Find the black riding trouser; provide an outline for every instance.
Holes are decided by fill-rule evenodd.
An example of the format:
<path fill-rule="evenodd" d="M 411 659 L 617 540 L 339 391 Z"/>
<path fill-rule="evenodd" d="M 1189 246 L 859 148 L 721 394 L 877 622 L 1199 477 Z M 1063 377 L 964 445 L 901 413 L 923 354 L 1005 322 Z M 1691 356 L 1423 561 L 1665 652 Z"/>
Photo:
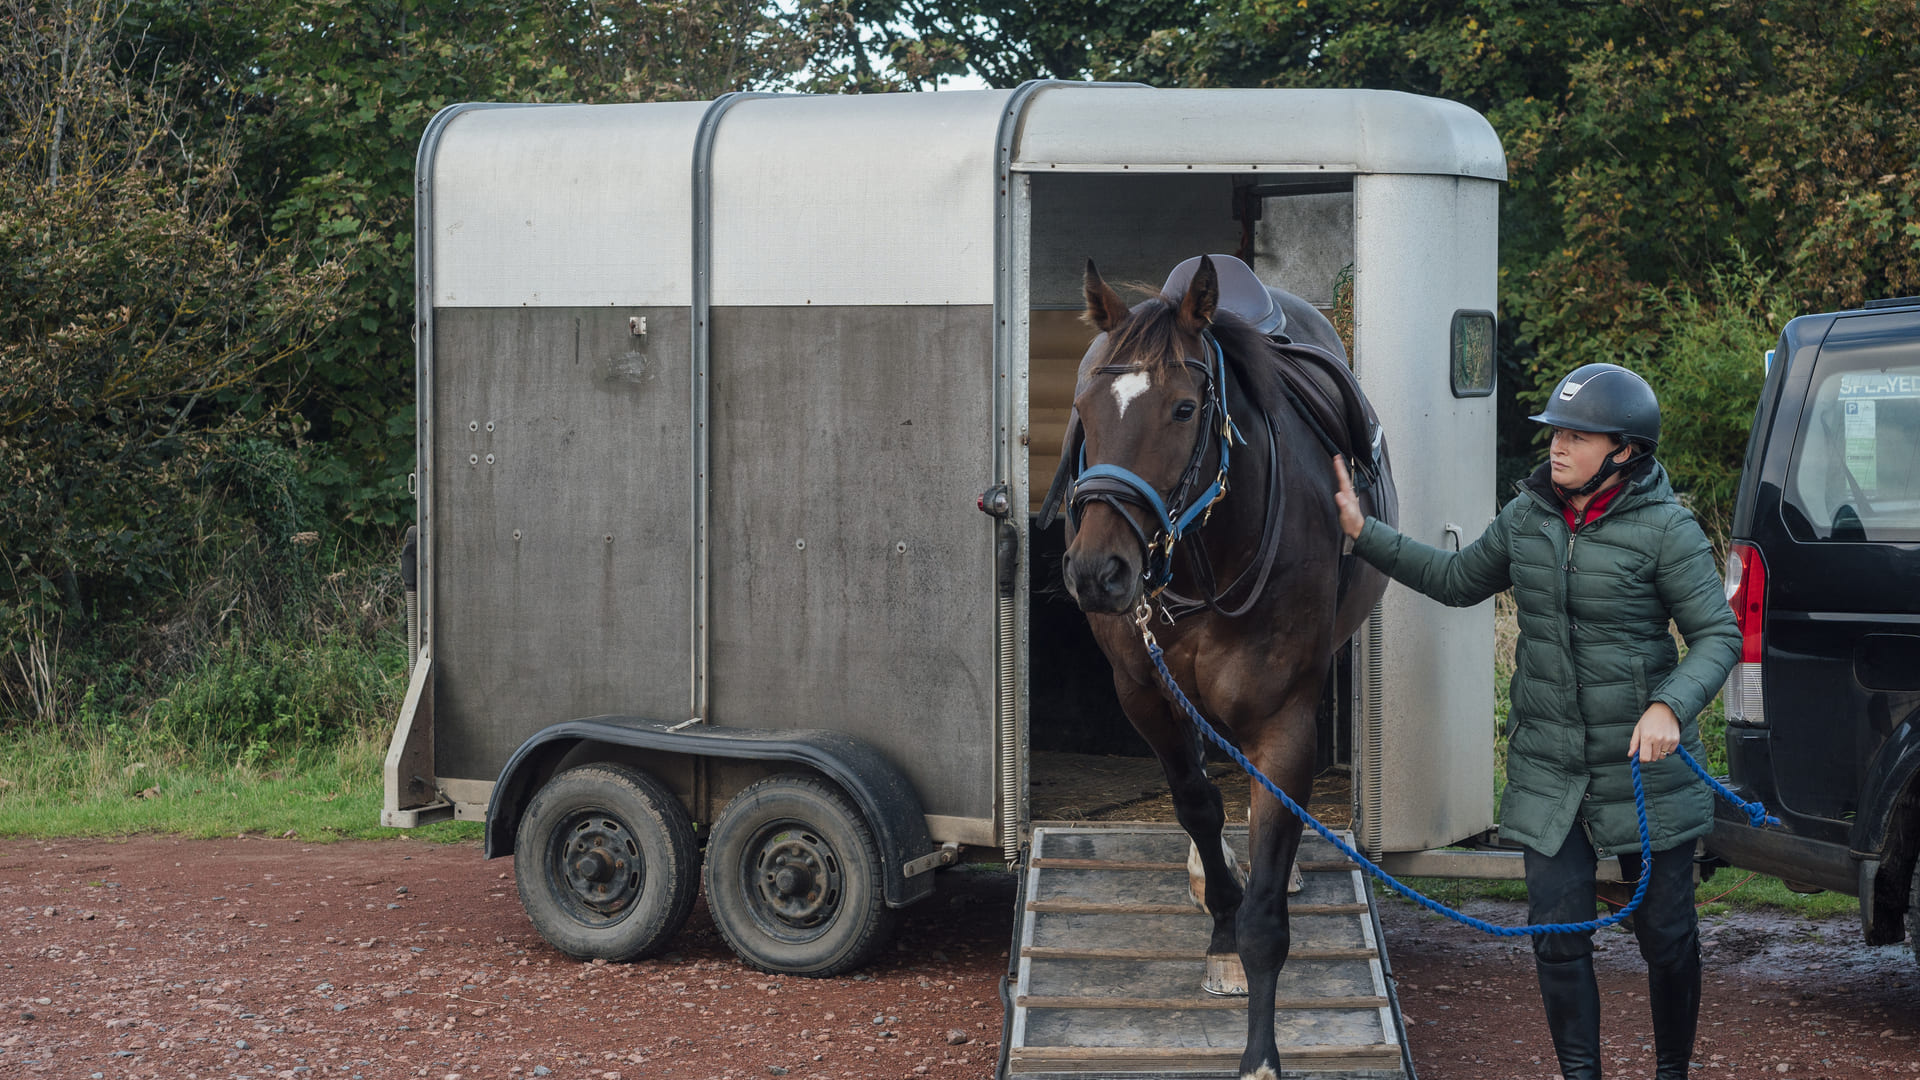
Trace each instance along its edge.
<path fill-rule="evenodd" d="M 1700 1000 L 1701 968 L 1693 893 L 1693 848 L 1690 844 L 1654 853 L 1648 869 L 1637 852 L 1621 855 L 1622 879 L 1637 884 L 1644 869 L 1648 876 L 1647 890 L 1633 917 L 1633 928 L 1648 969 L 1649 999 L 1656 1057 L 1657 1080 L 1684 1080 L 1688 1075 Z M 1569 1080 L 1600 1080 L 1599 996 L 1592 963 L 1592 932 L 1536 934 L 1533 941 L 1544 1006 L 1563 1074 Z M 1525 850 L 1530 923 L 1576 923 L 1595 919 L 1597 857 L 1582 829 L 1574 828 L 1553 857 Z"/>
<path fill-rule="evenodd" d="M 1693 844 L 1686 844 L 1653 854 L 1651 879 L 1644 899 L 1633 915 L 1633 928 L 1650 971 L 1664 971 L 1697 960 L 1698 950 L 1693 874 Z M 1525 850 L 1525 880 L 1529 894 L 1529 924 L 1586 922 L 1596 918 L 1596 855 L 1583 830 L 1576 825 L 1553 856 L 1542 855 L 1530 848 Z M 1532 941 L 1537 960 L 1553 961 L 1576 959 L 1592 954 L 1591 931 L 1579 934 L 1566 933 L 1534 935 Z M 1620 854 L 1622 880 L 1637 883 L 1642 863 L 1638 851 Z"/>

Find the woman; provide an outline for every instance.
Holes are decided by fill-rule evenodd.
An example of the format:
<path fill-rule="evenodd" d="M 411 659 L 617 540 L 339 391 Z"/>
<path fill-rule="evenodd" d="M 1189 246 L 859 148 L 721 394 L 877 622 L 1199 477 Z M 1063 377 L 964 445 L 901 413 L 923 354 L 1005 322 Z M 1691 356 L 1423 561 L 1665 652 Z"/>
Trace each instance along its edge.
<path fill-rule="evenodd" d="M 1564 377 L 1535 421 L 1552 427 L 1551 453 L 1477 541 L 1455 554 L 1422 544 L 1361 513 L 1342 461 L 1336 458 L 1340 523 L 1359 555 L 1397 580 L 1447 605 L 1470 606 L 1512 587 L 1519 626 L 1508 729 L 1507 785 L 1501 805 L 1501 835 L 1523 843 L 1530 923 L 1578 923 L 1595 918 L 1597 857 L 1619 856 L 1623 879 L 1651 878 L 1632 925 L 1647 964 L 1658 1080 L 1684 1080 L 1694 1042 L 1701 975 L 1693 892 L 1693 846 L 1712 827 L 1712 794 L 1673 753 L 1680 745 L 1702 758 L 1695 715 L 1720 690 L 1741 644 L 1706 538 L 1653 457 L 1661 423 L 1655 393 L 1639 375 L 1613 364 L 1589 364 Z M 1542 1000 L 1562 1072 L 1568 1080 L 1597 1080 L 1601 1075 L 1598 994 L 1589 933 L 1533 936 Z M 1653 865 L 1642 868 L 1629 758 L 1641 760 Z M 1681 661 L 1667 625 L 1671 617 L 1688 644 Z"/>

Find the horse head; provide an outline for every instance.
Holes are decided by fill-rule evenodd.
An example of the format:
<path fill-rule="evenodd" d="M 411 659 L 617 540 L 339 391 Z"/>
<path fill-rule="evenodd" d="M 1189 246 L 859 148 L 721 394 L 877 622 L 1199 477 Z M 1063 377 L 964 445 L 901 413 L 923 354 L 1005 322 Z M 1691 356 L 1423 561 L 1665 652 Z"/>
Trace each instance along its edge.
<path fill-rule="evenodd" d="M 1210 331 L 1220 294 L 1213 262 L 1204 258 L 1183 296 L 1175 300 L 1159 295 L 1129 309 L 1088 260 L 1085 275 L 1086 320 L 1101 332 L 1084 361 L 1074 404 L 1082 436 L 1078 474 L 1068 506 L 1072 536 L 1063 563 L 1065 586 L 1083 611 L 1115 613 L 1133 609 L 1147 593 L 1166 583 L 1173 543 L 1217 495 L 1227 447 L 1223 360 Z"/>

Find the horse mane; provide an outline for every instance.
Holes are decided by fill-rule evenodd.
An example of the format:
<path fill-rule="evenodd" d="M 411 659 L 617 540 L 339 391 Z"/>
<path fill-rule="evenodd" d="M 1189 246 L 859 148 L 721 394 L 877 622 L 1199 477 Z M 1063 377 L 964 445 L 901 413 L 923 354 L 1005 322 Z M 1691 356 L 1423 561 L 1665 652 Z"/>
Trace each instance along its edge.
<path fill-rule="evenodd" d="M 1227 311 L 1216 311 L 1210 330 L 1219 342 L 1227 364 L 1244 393 L 1264 415 L 1274 416 L 1286 407 L 1286 394 L 1278 366 L 1281 358 L 1269 339 L 1248 323 Z M 1178 299 L 1159 294 L 1140 303 L 1125 322 L 1113 332 L 1107 347 L 1107 357 L 1126 356 L 1133 361 L 1162 371 L 1179 365 L 1186 359 L 1178 348 Z"/>

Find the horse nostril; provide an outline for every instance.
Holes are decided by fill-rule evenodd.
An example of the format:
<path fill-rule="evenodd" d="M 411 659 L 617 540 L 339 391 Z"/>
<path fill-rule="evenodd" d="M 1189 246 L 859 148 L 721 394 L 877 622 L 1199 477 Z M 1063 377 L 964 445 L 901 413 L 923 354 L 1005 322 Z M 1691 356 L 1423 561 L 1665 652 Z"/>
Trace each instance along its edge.
<path fill-rule="evenodd" d="M 1119 594 L 1125 590 L 1128 569 L 1124 561 L 1119 556 L 1109 556 L 1099 578 L 1099 583 L 1104 590 L 1111 594 Z"/>

